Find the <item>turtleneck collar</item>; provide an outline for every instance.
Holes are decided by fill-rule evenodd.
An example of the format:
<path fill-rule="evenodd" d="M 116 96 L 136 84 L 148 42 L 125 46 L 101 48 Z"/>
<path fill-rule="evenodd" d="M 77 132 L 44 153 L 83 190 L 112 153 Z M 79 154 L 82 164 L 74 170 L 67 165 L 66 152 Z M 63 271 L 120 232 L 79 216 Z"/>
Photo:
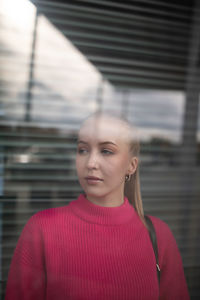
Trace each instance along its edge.
<path fill-rule="evenodd" d="M 131 205 L 126 197 L 124 197 L 124 202 L 122 205 L 115 207 L 105 207 L 97 205 L 88 200 L 84 194 L 81 194 L 78 198 L 77 200 L 71 202 L 69 205 L 72 209 L 75 214 L 81 218 L 88 222 L 93 223 L 104 225 L 118 225 L 123 224 L 128 222 L 133 218 L 136 213 L 132 205 Z"/>

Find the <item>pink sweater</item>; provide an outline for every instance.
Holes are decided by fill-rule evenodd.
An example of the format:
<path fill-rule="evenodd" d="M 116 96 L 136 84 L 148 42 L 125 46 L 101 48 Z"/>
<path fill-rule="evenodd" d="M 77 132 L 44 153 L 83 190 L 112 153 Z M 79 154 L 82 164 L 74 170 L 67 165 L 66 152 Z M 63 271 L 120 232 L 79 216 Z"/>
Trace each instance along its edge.
<path fill-rule="evenodd" d="M 6 300 L 70 300 L 125 300 L 130 299 L 143 300 L 155 300 L 159 298 L 159 289 L 156 271 L 154 254 L 148 233 L 135 211 L 126 198 L 123 204 L 118 207 L 102 207 L 89 202 L 84 195 L 80 195 L 78 199 L 63 207 L 49 209 L 39 212 L 30 218 L 22 233 L 13 256 L 7 284 Z M 160 299 L 177 300 L 185 300 L 189 298 L 180 255 L 174 237 L 166 224 L 155 217 L 151 217 L 157 232 L 159 256 L 161 270 Z"/>

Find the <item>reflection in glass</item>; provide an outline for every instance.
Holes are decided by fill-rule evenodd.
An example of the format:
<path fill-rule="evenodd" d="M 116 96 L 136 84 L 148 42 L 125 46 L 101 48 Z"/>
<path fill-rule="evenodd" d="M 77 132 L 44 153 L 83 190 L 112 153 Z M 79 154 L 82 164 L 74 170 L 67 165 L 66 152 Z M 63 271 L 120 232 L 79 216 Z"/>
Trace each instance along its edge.
<path fill-rule="evenodd" d="M 1 35 L 0 48 L 0 122 L 1 130 L 0 153 L 3 158 L 3 209 L 3 281 L 6 281 L 10 259 L 18 237 L 27 219 L 38 210 L 54 206 L 65 205 L 76 197 L 81 191 L 76 177 L 74 162 L 76 147 L 77 130 L 81 121 L 97 109 L 104 111 L 108 110 L 117 111 L 138 127 L 141 141 L 141 171 L 142 191 L 146 212 L 160 217 L 170 225 L 176 237 L 182 253 L 184 265 L 190 275 L 193 271 L 198 257 L 197 248 L 197 239 L 199 211 L 199 170 L 194 166 L 192 175 L 190 170 L 182 168 L 179 158 L 182 145 L 182 130 L 184 125 L 185 91 L 179 87 L 175 90 L 144 87 L 139 88 L 118 86 L 109 80 L 73 43 L 69 36 L 63 34 L 45 15 L 41 14 L 29 0 L 2 0 L 0 10 Z M 138 63 L 137 70 L 128 70 L 129 78 L 134 83 L 136 73 L 151 77 L 151 71 L 144 71 L 145 61 Z M 69 9 L 66 13 L 70 22 L 74 14 L 85 21 L 84 9 L 77 12 Z M 102 58 L 106 68 L 112 69 L 110 59 L 98 53 L 98 57 Z M 97 13 L 100 19 L 105 18 L 110 25 L 117 18 L 102 15 Z M 158 28 L 159 34 L 165 41 L 165 35 L 161 36 L 164 24 L 159 28 L 152 18 L 152 28 Z M 198 163 L 199 165 L 200 124 L 199 120 L 197 137 L 198 143 Z M 118 61 L 113 44 L 113 52 L 110 56 L 113 61 Z M 157 44 L 158 39 L 154 38 L 154 43 L 160 56 L 163 55 Z M 169 79 L 170 75 L 162 73 L 162 77 Z M 174 77 L 170 78 L 170 82 L 178 76 L 175 71 Z M 173 89 L 177 84 L 178 80 L 173 82 Z M 49 11 L 54 11 L 55 2 Z M 120 19 L 119 26 L 126 21 Z M 113 25 L 115 32 L 115 39 L 119 38 Z M 30 100 L 30 109 L 26 104 Z M 154 61 L 147 67 L 154 66 Z M 151 34 L 150 30 L 143 35 Z M 170 66 L 173 70 L 173 59 Z M 189 244 L 192 238 L 194 245 Z M 166 28 L 166 38 L 169 29 Z M 176 53 L 175 59 L 180 56 Z M 95 15 L 91 20 L 95 21 Z M 137 25 L 143 22 L 139 20 Z"/>

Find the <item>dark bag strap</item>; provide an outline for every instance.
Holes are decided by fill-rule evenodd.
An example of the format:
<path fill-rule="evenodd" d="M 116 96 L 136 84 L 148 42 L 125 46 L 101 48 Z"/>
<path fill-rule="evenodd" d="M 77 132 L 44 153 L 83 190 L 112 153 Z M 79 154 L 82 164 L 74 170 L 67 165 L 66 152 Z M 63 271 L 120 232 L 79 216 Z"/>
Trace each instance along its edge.
<path fill-rule="evenodd" d="M 160 269 L 159 265 L 158 250 L 156 234 L 154 226 L 150 218 L 146 215 L 144 216 L 148 227 L 149 234 L 151 241 L 155 256 L 156 260 L 156 264 L 157 272 L 158 281 L 160 284 Z"/>

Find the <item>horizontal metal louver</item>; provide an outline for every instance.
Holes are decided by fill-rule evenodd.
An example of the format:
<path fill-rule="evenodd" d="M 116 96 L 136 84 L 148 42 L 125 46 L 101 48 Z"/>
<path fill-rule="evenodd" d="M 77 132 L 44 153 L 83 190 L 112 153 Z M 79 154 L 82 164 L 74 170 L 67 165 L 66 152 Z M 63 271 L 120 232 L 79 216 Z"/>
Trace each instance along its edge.
<path fill-rule="evenodd" d="M 0 142 L 0 193 L 1 197 L 0 210 L 0 244 L 0 279 L 3 287 L 1 293 L 3 297 L 10 261 L 17 241 L 22 229 L 29 217 L 37 211 L 51 207 L 65 205 L 77 197 L 81 190 L 77 179 L 74 160 L 76 152 L 77 131 L 82 120 L 97 109 L 118 111 L 138 127 L 141 143 L 140 172 L 142 192 L 145 212 L 156 216 L 168 223 L 174 234 L 182 255 L 186 276 L 192 299 L 199 299 L 200 257 L 199 223 L 200 205 L 200 124 L 199 99 L 199 60 L 200 5 L 192 1 L 167 1 L 162 0 L 118 1 L 91 0 L 69 1 L 4 0 L 0 12 Z"/>

